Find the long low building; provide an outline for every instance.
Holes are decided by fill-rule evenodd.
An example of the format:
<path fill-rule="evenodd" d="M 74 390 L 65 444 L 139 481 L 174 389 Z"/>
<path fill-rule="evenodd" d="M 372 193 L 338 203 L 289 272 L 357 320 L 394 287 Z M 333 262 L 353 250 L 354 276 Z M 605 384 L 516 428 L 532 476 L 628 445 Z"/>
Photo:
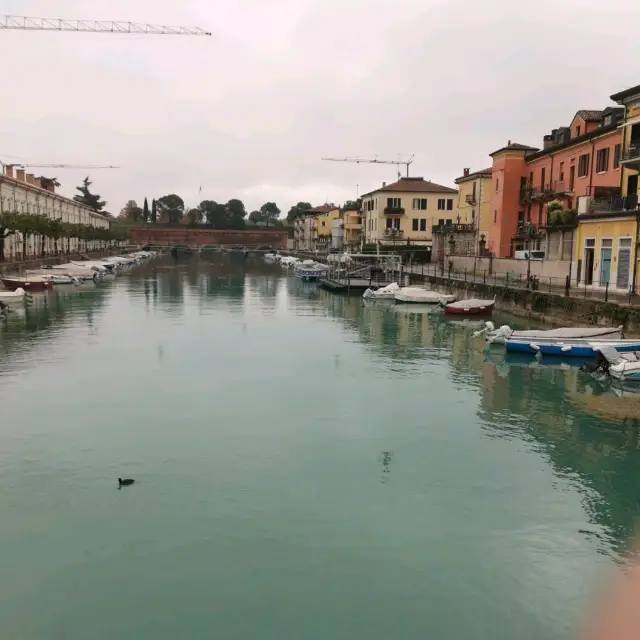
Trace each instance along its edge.
<path fill-rule="evenodd" d="M 24 169 L 19 169 L 14 173 L 13 167 L 7 166 L 0 178 L 0 211 L 40 215 L 65 223 L 86 225 L 98 228 L 109 228 L 110 224 L 109 218 L 95 212 L 89 207 L 56 193 L 56 184 L 55 180 L 26 173 Z M 26 255 L 22 255 L 24 243 L 20 233 L 16 233 L 5 238 L 4 252 L 5 260 L 17 260 L 40 256 L 42 252 L 39 241 L 33 236 L 27 236 Z M 44 255 L 51 255 L 55 254 L 55 242 L 49 238 L 44 240 Z M 72 251 L 79 250 L 79 239 L 71 239 L 64 245 Z"/>

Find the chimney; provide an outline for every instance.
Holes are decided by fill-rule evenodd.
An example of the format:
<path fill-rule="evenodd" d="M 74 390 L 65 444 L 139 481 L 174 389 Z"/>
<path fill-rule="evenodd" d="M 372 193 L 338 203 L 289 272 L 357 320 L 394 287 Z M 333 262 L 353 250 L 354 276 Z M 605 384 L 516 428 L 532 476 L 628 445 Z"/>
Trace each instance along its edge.
<path fill-rule="evenodd" d="M 10 178 L 13 178 L 14 176 L 13 166 L 9 165 L 5 166 L 5 175 Z"/>
<path fill-rule="evenodd" d="M 386 182 L 382 182 L 382 186 L 383 188 L 386 187 Z"/>
<path fill-rule="evenodd" d="M 510 146 L 511 144 L 511 140 L 508 140 L 507 146 Z"/>
<path fill-rule="evenodd" d="M 40 177 L 34 177 L 33 182 L 34 186 L 38 187 L 39 188 L 43 188 L 42 181 Z"/>
<path fill-rule="evenodd" d="M 548 134 L 543 137 L 543 150 L 546 150 L 553 146 L 554 146 L 555 140 L 555 135 L 552 134 Z"/>
<path fill-rule="evenodd" d="M 463 171 L 463 177 L 468 177 L 470 173 L 470 168 L 464 168 Z"/>
<path fill-rule="evenodd" d="M 35 178 L 34 174 L 26 174 L 26 182 L 31 185 L 34 185 L 35 183 L 34 176 Z"/>
<path fill-rule="evenodd" d="M 23 169 L 17 169 L 16 174 L 16 178 L 18 181 L 25 182 L 25 170 Z"/>

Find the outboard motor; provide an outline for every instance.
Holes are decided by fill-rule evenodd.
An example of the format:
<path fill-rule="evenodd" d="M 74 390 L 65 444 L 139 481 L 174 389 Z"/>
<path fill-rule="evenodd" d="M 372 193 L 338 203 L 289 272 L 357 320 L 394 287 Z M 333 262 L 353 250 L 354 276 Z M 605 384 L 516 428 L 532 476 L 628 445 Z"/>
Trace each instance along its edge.
<path fill-rule="evenodd" d="M 591 374 L 599 372 L 607 373 L 609 368 L 609 363 L 607 359 L 601 352 L 597 352 L 597 354 L 592 361 L 584 364 L 581 368 L 581 370 Z"/>

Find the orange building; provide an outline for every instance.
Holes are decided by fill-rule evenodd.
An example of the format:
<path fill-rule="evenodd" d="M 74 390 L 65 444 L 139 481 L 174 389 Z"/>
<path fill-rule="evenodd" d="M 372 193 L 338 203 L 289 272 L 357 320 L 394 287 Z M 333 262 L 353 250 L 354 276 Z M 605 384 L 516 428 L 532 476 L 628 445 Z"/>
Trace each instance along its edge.
<path fill-rule="evenodd" d="M 512 257 L 515 251 L 522 249 L 545 249 L 546 227 L 548 223 L 547 208 L 552 201 L 556 210 L 559 206 L 568 213 L 564 220 L 573 219 L 579 196 L 602 198 L 621 195 L 621 152 L 623 135 L 620 126 L 624 118 L 624 108 L 610 107 L 600 111 L 579 110 L 568 127 L 561 127 L 544 136 L 542 149 L 512 142 L 492 153 L 491 215 L 488 250 L 498 257 Z"/>

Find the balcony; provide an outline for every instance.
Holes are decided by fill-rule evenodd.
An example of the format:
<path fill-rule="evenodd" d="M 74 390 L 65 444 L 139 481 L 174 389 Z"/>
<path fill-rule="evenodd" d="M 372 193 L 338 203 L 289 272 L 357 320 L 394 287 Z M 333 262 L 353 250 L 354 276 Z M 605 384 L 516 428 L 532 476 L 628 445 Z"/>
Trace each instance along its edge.
<path fill-rule="evenodd" d="M 552 189 L 553 194 L 557 196 L 568 195 L 572 194 L 573 190 L 569 183 L 564 181 L 555 181 L 552 185 Z"/>
<path fill-rule="evenodd" d="M 472 194 L 467 194 L 465 197 L 465 202 L 470 205 L 475 205 L 477 201 L 476 200 L 476 196 Z"/>
<path fill-rule="evenodd" d="M 538 186 L 528 185 L 520 190 L 520 200 L 522 203 L 541 202 L 552 201 L 556 195 L 556 192 L 548 182 L 543 185 Z"/>
<path fill-rule="evenodd" d="M 384 210 L 384 214 L 387 215 L 402 215 L 405 213 L 405 209 L 402 207 L 385 207 Z"/>
<path fill-rule="evenodd" d="M 469 224 L 465 223 L 458 223 L 432 225 L 432 234 L 444 234 L 467 233 L 475 233 L 475 225 L 472 223 Z"/>
<path fill-rule="evenodd" d="M 543 228 L 529 222 L 519 222 L 516 233 L 514 237 L 517 239 L 523 239 L 538 238 L 544 236 L 545 232 Z"/>
<path fill-rule="evenodd" d="M 634 169 L 640 169 L 640 141 L 633 140 L 630 144 L 627 149 L 625 149 L 622 155 L 621 161 L 626 167 Z"/>
<path fill-rule="evenodd" d="M 404 236 L 404 232 L 399 229 L 386 229 L 383 234 L 383 240 L 390 241 L 401 241 Z"/>
<path fill-rule="evenodd" d="M 619 196 L 599 198 L 585 198 L 580 200 L 578 212 L 580 216 L 605 213 L 638 213 L 639 200 L 638 195 L 631 195 L 629 196 Z"/>

